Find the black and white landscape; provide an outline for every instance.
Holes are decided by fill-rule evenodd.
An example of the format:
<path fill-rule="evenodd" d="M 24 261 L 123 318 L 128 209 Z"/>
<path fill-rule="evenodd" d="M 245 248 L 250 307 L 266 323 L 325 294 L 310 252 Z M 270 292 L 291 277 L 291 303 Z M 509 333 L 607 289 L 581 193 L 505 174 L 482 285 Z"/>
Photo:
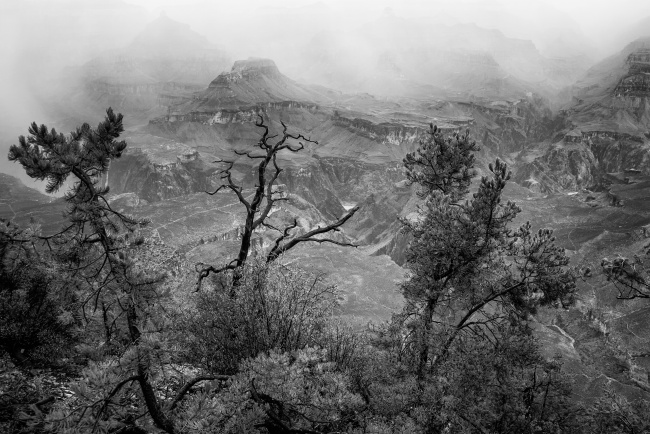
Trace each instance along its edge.
<path fill-rule="evenodd" d="M 616 2 L 544 1 L 279 1 L 228 2 L 155 0 L 9 0 L 0 4 L 0 424 L 0 433 L 650 433 L 650 271 L 646 266 L 650 242 L 650 4 L 633 0 Z"/>

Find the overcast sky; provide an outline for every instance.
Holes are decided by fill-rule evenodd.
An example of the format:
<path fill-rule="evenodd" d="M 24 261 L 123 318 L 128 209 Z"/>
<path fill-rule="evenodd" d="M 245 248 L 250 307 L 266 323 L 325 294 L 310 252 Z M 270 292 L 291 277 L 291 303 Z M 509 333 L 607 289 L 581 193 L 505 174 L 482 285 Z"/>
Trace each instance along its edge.
<path fill-rule="evenodd" d="M 299 8 L 309 4 L 321 3 L 339 11 L 352 12 L 357 20 L 362 20 L 389 7 L 402 16 L 435 16 L 441 12 L 461 16 L 465 14 L 468 21 L 476 15 L 471 10 L 492 10 L 498 13 L 504 10 L 511 12 L 514 16 L 527 19 L 533 17 L 537 19 L 540 26 L 553 27 L 553 15 L 534 16 L 541 6 L 563 12 L 573 19 L 588 37 L 600 42 L 608 40 L 608 32 L 629 26 L 650 15 L 650 2 L 646 0 L 471 0 L 328 0 L 315 1 L 294 0 L 248 0 L 244 2 L 230 1 L 212 2 L 212 7 L 207 6 L 210 11 L 220 14 L 241 13 L 263 7 L 276 7 Z M 195 13 L 189 5 L 193 4 L 205 8 L 207 3 L 203 1 L 163 0 L 126 0 L 127 3 L 139 5 L 154 13 L 163 9 L 181 14 L 180 10 L 184 9 L 188 14 Z M 197 21 L 203 20 L 197 16 Z"/>
<path fill-rule="evenodd" d="M 274 32 L 278 32 L 275 22 L 267 22 L 265 27 L 253 19 L 273 10 L 277 11 L 285 8 L 292 11 L 313 9 L 317 11 L 327 9 L 335 14 L 340 14 L 340 19 L 329 25 L 351 26 L 374 18 L 390 7 L 397 15 L 407 17 L 438 17 L 476 23 L 484 27 L 500 28 L 507 36 L 536 40 L 545 30 L 572 21 L 581 32 L 607 54 L 616 48 L 610 45 L 619 34 L 650 15 L 650 0 L 389 0 L 217 0 L 0 0 L 0 23 L 4 24 L 1 31 L 3 50 L 24 45 L 26 41 L 58 43 L 68 34 L 76 39 L 67 43 L 79 52 L 84 41 L 79 35 L 89 35 L 88 41 L 94 42 L 96 34 L 104 29 L 115 28 L 116 22 L 122 22 L 125 31 L 106 36 L 105 45 L 112 46 L 132 36 L 143 20 L 152 20 L 163 10 L 173 18 L 190 24 L 196 30 L 215 40 L 233 41 L 235 32 L 243 40 L 264 35 L 267 26 Z M 90 11 L 111 8 L 113 12 L 103 17 L 91 16 Z M 308 17 L 317 27 L 324 19 L 317 14 Z M 280 23 L 286 32 L 291 32 L 291 23 Z M 88 13 L 89 20 L 82 19 L 84 13 Z"/>
<path fill-rule="evenodd" d="M 31 121 L 48 122 L 44 114 L 39 112 L 39 90 L 35 83 L 41 83 L 67 66 L 79 65 L 107 50 L 126 46 L 147 24 L 164 12 L 171 18 L 188 24 L 194 30 L 229 52 L 234 59 L 280 53 L 291 56 L 291 41 L 307 40 L 322 30 L 342 34 L 388 13 L 400 17 L 422 20 L 434 26 L 441 24 L 474 23 L 482 27 L 498 29 L 509 37 L 531 40 L 542 54 L 549 55 L 563 42 L 554 36 L 578 40 L 594 60 L 616 52 L 644 32 L 650 36 L 650 20 L 643 27 L 640 22 L 650 16 L 650 0 L 333 0 L 308 1 L 296 0 L 0 0 L 0 150 L 2 154 Z M 0 154 L 0 171 L 20 172 L 20 168 L 7 166 L 4 156 Z"/>

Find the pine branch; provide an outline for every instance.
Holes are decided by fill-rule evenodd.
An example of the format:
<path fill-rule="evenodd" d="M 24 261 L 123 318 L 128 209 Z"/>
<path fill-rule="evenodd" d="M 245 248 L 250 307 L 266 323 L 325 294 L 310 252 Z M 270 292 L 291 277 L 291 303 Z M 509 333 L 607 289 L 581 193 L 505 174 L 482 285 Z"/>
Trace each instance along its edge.
<path fill-rule="evenodd" d="M 198 383 L 204 381 L 218 380 L 222 381 L 226 381 L 232 377 L 225 375 L 213 375 L 211 376 L 199 376 L 194 378 L 190 380 L 181 388 L 168 407 L 167 411 L 172 411 L 190 390 L 194 386 Z"/>

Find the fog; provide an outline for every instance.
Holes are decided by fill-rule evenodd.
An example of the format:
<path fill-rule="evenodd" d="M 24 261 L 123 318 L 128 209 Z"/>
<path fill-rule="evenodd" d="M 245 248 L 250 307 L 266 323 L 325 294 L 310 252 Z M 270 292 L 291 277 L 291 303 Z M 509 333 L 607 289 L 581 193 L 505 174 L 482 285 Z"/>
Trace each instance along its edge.
<path fill-rule="evenodd" d="M 69 89 L 80 89 L 83 84 L 74 82 L 77 69 L 93 59 L 128 46 L 145 27 L 163 13 L 171 19 L 188 25 L 191 30 L 206 37 L 215 49 L 222 50 L 232 61 L 252 56 L 273 58 L 283 72 L 295 79 L 334 87 L 348 83 L 345 92 L 354 91 L 355 82 L 363 82 L 376 66 L 376 58 L 415 46 L 435 46 L 437 50 L 462 28 L 458 38 L 466 49 L 484 49 L 483 29 L 497 29 L 503 37 L 531 41 L 540 56 L 547 58 L 576 58 L 585 68 L 618 51 L 636 38 L 650 35 L 650 4 L 643 0 L 596 1 L 562 0 L 529 1 L 513 0 L 434 1 L 428 0 L 388 1 L 324 0 L 319 2 L 254 0 L 244 2 L 160 0 L 51 0 L 33 1 L 1 0 L 0 5 L 0 94 L 0 153 L 4 156 L 19 134 L 26 134 L 29 122 L 36 121 L 67 130 L 79 121 L 80 113 L 87 117 L 82 119 L 94 123 L 103 117 L 101 111 L 89 111 L 82 107 L 72 107 L 76 100 L 68 97 Z M 310 68 L 310 50 L 314 47 L 332 47 L 332 69 L 324 72 L 321 63 Z M 426 79 L 429 68 L 416 75 L 417 59 L 402 59 L 412 77 Z M 26 178 L 18 166 L 8 163 L 4 157 L 0 159 L 0 171 Z M 522 60 L 523 64 L 510 66 L 515 73 L 535 75 L 535 66 Z M 336 74 L 357 74 L 354 79 L 336 78 Z M 476 26 L 454 27 L 459 24 L 472 24 Z M 475 35 L 465 37 L 461 33 L 466 31 Z"/>

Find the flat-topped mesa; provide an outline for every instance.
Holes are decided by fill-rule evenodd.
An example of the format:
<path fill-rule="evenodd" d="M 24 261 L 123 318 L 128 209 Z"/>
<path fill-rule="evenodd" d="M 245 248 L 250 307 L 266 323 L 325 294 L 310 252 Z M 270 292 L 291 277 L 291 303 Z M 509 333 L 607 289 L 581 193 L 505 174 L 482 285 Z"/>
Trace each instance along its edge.
<path fill-rule="evenodd" d="M 270 59 L 249 57 L 248 59 L 244 60 L 239 60 L 235 61 L 231 71 L 233 73 L 239 73 L 243 74 L 259 72 L 271 74 L 279 74 L 279 71 L 274 61 Z"/>
<path fill-rule="evenodd" d="M 250 58 L 246 60 L 239 60 L 235 62 L 230 72 L 226 72 L 222 73 L 210 83 L 209 88 L 220 87 L 226 87 L 233 83 L 241 81 L 249 81 L 258 79 L 263 76 L 269 78 L 282 78 L 281 74 L 273 60 L 260 58 Z"/>
<path fill-rule="evenodd" d="M 220 73 L 202 92 L 193 95 L 191 100 L 173 107 L 174 120 L 169 117 L 168 121 L 180 121 L 185 120 L 207 122 L 216 115 L 212 123 L 231 123 L 228 119 L 229 113 L 247 111 L 254 107 L 266 106 L 270 108 L 269 104 L 281 104 L 284 108 L 293 109 L 300 105 L 314 107 L 321 103 L 332 101 L 327 93 L 318 88 L 305 85 L 296 82 L 279 71 L 273 60 L 256 58 L 236 61 L 229 72 Z M 241 120 L 245 122 L 250 122 L 249 116 L 245 115 Z M 256 118 L 257 108 L 252 115 L 253 122 Z"/>

